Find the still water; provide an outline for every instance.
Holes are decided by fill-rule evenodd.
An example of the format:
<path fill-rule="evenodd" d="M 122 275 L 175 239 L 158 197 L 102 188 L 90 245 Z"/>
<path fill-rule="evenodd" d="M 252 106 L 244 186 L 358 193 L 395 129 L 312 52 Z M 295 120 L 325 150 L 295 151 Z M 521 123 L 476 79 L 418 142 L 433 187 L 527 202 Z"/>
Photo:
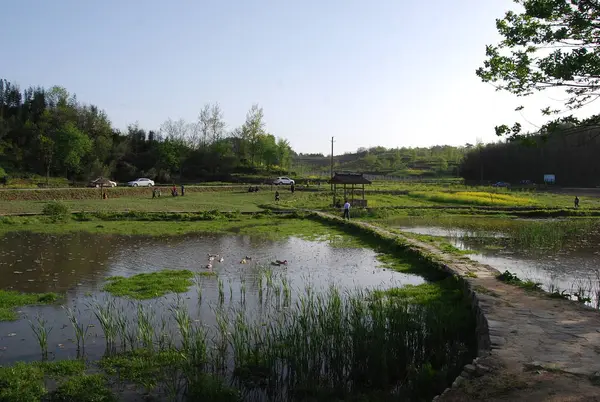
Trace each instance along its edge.
<path fill-rule="evenodd" d="M 81 322 L 88 330 L 86 353 L 87 357 L 98 358 L 103 354 L 105 342 L 91 307 L 94 302 L 103 302 L 108 296 L 102 289 L 107 277 L 118 275 L 128 277 L 139 273 L 170 269 L 187 269 L 198 273 L 206 271 L 209 254 L 220 254 L 224 259 L 223 263 L 213 262 L 213 269 L 220 278 L 206 277 L 178 300 L 185 303 L 191 315 L 211 326 L 219 279 L 225 284 L 227 297 L 232 303 L 241 298 L 240 289 L 245 288 L 247 305 L 257 305 L 259 293 L 256 278 L 265 267 L 270 267 L 277 276 L 286 278 L 294 292 L 299 292 L 307 286 L 321 292 L 333 284 L 341 288 L 355 289 L 385 288 L 424 283 L 420 276 L 398 273 L 384 268 L 373 250 L 363 248 L 343 247 L 343 242 L 309 241 L 292 237 L 284 240 L 270 241 L 249 236 L 195 235 L 172 237 L 153 237 L 85 234 L 53 235 L 25 233 L 4 235 L 0 240 L 0 288 L 28 292 L 56 292 L 65 294 L 64 305 L 75 310 Z M 30 325 L 38 314 L 48 321 L 50 358 L 62 359 L 75 357 L 74 331 L 61 305 L 20 308 L 20 321 L 0 323 L 0 365 L 19 360 L 39 360 L 40 351 Z M 144 302 L 160 315 L 168 311 L 177 298 L 172 294 L 162 298 Z M 119 298 L 119 314 L 135 316 L 134 305 Z M 273 260 L 288 260 L 288 265 L 270 266 Z M 244 257 L 250 257 L 247 264 L 239 263 Z M 198 304 L 200 290 L 203 302 Z"/>
<path fill-rule="evenodd" d="M 405 232 L 442 237 L 459 249 L 475 251 L 469 258 L 491 266 L 501 272 L 508 271 L 516 274 L 520 278 L 541 283 L 543 288 L 548 291 L 559 289 L 568 291 L 572 293 L 578 291 L 580 287 L 587 288 L 597 292 L 600 280 L 599 272 L 600 266 L 600 238 L 596 235 L 590 236 L 584 241 L 566 245 L 559 249 L 545 249 L 513 246 L 509 247 L 498 246 L 508 235 L 501 232 L 474 233 L 468 230 L 457 228 L 449 228 L 417 224 L 404 223 L 396 228 Z"/>

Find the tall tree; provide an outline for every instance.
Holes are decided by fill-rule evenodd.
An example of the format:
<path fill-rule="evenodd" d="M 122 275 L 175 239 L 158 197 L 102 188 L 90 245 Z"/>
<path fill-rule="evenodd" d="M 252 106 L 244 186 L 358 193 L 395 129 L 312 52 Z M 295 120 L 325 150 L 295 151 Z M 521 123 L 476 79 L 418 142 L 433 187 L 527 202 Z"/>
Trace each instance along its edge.
<path fill-rule="evenodd" d="M 198 120 L 198 129 L 201 141 L 201 146 L 206 147 L 209 141 L 211 128 L 211 108 L 210 104 L 205 104 L 200 112 Z"/>
<path fill-rule="evenodd" d="M 211 113 L 210 118 L 210 139 L 211 143 L 215 143 L 221 140 L 224 134 L 225 129 L 226 125 L 223 119 L 223 113 L 218 103 L 216 103 L 210 109 Z"/>
<path fill-rule="evenodd" d="M 65 175 L 68 179 L 69 172 L 78 173 L 84 169 L 81 164 L 82 160 L 92 149 L 92 142 L 88 136 L 80 131 L 73 122 L 67 122 L 63 127 L 56 132 L 54 142 L 55 149 L 53 153 L 56 157 L 57 162 L 64 169 Z"/>
<path fill-rule="evenodd" d="M 247 141 L 250 160 L 251 165 L 254 166 L 257 158 L 259 156 L 261 136 L 264 132 L 265 123 L 263 122 L 264 116 L 263 109 L 257 104 L 253 104 L 246 116 L 246 120 L 242 128 L 242 138 Z"/>
<path fill-rule="evenodd" d="M 498 90 L 504 90 L 519 96 L 527 96 L 533 93 L 551 88 L 564 89 L 568 97 L 563 106 L 568 110 L 577 109 L 600 97 L 600 3 L 596 0 L 513 0 L 522 8 L 518 12 L 508 11 L 502 19 L 496 20 L 496 27 L 502 38 L 499 44 L 486 46 L 486 59 L 483 66 L 477 70 L 477 74 L 484 82 L 493 83 Z M 559 129 L 564 129 L 567 122 L 575 130 L 600 127 L 600 118 L 595 116 L 582 120 L 569 116 L 554 119 L 542 127 L 541 133 L 547 135 Z M 512 139 L 522 139 L 521 125 L 516 123 L 510 127 L 504 124 L 495 128 L 497 135 L 507 135 Z M 550 116 L 562 112 L 548 107 L 541 111 L 545 115 Z"/>

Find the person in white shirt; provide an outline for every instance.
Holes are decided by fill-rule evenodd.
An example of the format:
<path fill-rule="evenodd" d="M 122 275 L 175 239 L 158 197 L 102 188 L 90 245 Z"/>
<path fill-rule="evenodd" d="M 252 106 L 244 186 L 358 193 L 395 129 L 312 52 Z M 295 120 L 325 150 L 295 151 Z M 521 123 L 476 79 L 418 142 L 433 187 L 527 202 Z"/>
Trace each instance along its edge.
<path fill-rule="evenodd" d="M 349 220 L 350 218 L 349 213 L 350 207 L 350 203 L 346 200 L 345 199 L 344 209 L 344 213 L 343 218 Z"/>

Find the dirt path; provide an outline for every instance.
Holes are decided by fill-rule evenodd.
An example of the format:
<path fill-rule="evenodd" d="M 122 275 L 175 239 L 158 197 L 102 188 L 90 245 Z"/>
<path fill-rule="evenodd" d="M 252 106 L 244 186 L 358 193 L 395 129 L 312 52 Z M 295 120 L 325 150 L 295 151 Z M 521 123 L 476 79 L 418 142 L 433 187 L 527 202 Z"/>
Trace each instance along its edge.
<path fill-rule="evenodd" d="M 530 401 L 535 402 L 600 401 L 600 313 L 571 301 L 549 298 L 546 294 L 528 291 L 518 287 L 506 284 L 496 279 L 499 272 L 491 267 L 470 260 L 445 254 L 430 244 L 421 242 L 364 222 L 353 223 L 379 231 L 388 236 L 397 236 L 414 247 L 437 256 L 449 270 L 462 277 L 470 284 L 488 327 L 490 344 L 489 350 L 482 350 L 473 365 L 468 365 L 450 390 L 435 400 L 447 402 L 470 401 Z"/>

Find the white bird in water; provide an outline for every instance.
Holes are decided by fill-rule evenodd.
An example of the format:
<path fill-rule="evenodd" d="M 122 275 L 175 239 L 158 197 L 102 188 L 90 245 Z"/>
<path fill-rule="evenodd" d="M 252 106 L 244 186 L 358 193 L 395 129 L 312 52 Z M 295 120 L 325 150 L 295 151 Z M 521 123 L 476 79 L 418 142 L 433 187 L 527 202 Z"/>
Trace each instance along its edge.
<path fill-rule="evenodd" d="M 214 261 L 215 257 L 211 256 L 209 257 L 209 261 Z"/>
<path fill-rule="evenodd" d="M 212 267 L 212 264 L 209 263 L 209 264 L 205 266 L 205 268 L 210 269 L 212 269 L 213 265 Z"/>
<path fill-rule="evenodd" d="M 220 264 L 221 263 L 225 260 L 224 259 L 222 256 L 219 260 Z"/>

